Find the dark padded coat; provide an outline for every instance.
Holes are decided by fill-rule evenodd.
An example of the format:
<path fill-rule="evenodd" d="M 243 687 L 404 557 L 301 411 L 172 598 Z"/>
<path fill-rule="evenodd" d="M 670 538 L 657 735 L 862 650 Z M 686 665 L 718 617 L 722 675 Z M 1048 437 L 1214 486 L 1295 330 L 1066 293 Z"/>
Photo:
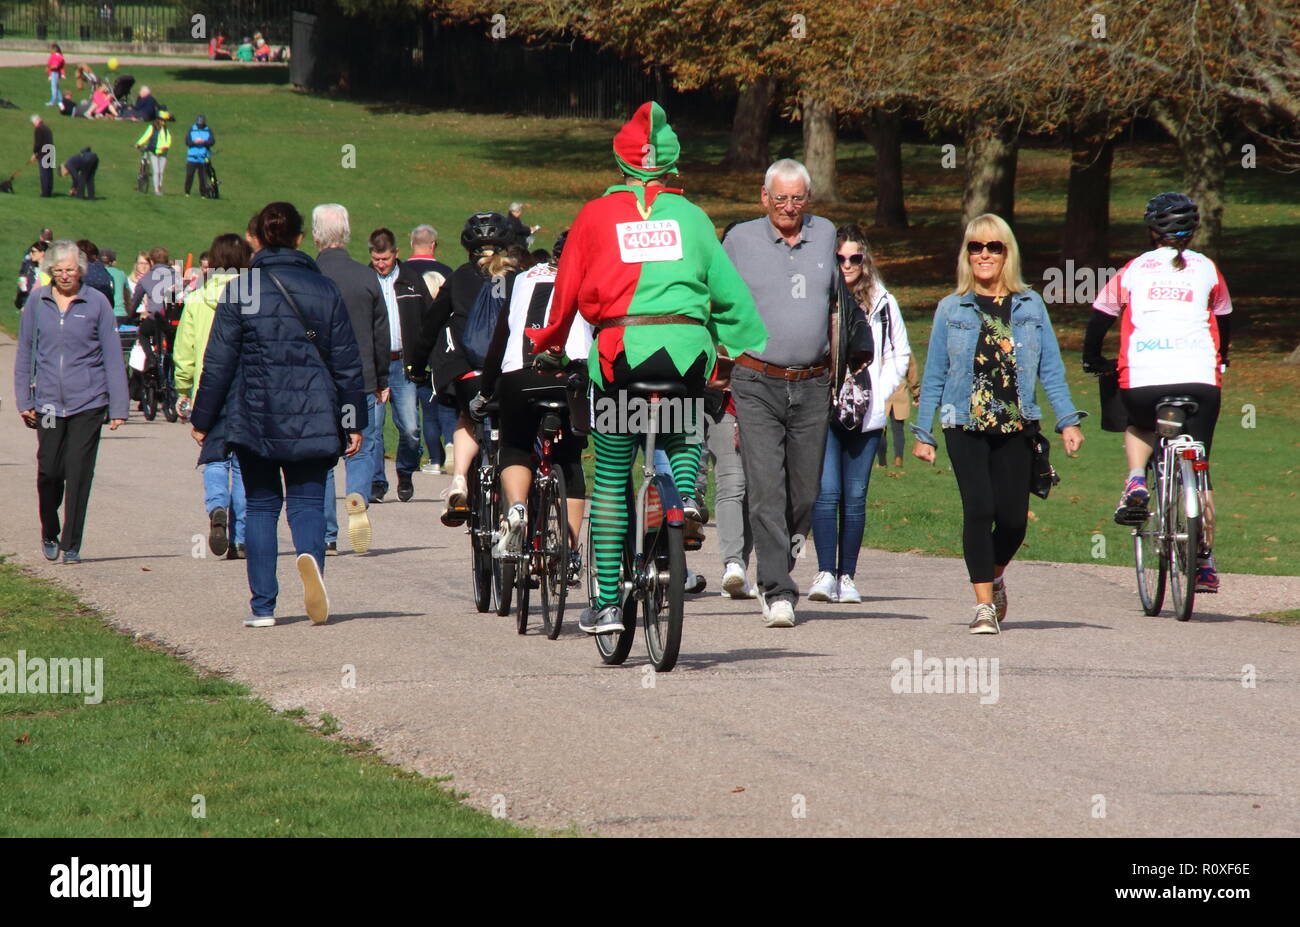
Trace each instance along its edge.
<path fill-rule="evenodd" d="M 370 267 L 351 258 L 344 249 L 335 247 L 321 251 L 316 260 L 320 271 L 335 282 L 341 293 L 357 340 L 366 392 L 373 392 L 387 388 L 391 351 L 391 341 L 387 308 L 375 271 Z"/>
<path fill-rule="evenodd" d="M 229 445 L 238 445 L 271 460 L 284 461 L 339 457 L 343 450 L 343 431 L 363 430 L 368 422 L 361 363 L 355 335 L 339 289 L 306 254 L 295 250 L 266 248 L 254 254 L 250 273 L 229 283 L 218 302 L 203 363 L 203 374 L 191 417 L 195 429 L 208 432 L 199 460 L 200 464 L 224 459 Z M 304 325 L 268 277 L 272 272 L 295 300 L 306 324 L 316 332 L 315 344 L 308 340 Z"/>

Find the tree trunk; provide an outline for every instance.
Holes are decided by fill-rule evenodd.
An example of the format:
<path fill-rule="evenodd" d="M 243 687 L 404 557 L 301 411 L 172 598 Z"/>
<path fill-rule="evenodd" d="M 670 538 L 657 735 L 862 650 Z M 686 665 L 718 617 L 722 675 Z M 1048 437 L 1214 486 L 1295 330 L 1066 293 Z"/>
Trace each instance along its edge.
<path fill-rule="evenodd" d="M 1061 261 L 1074 261 L 1074 266 L 1098 269 L 1109 265 L 1109 209 L 1110 177 L 1113 159 L 1114 137 L 1107 134 L 1107 126 L 1085 122 L 1071 127 L 1071 159 L 1068 183 L 1066 215 L 1061 241 Z"/>
<path fill-rule="evenodd" d="M 818 201 L 824 203 L 841 203 L 836 180 L 836 117 L 834 108 L 824 101 L 809 99 L 804 102 L 802 114 L 803 124 L 804 163 L 812 179 L 812 190 Z"/>
<path fill-rule="evenodd" d="M 876 202 L 875 225 L 883 228 L 894 229 L 906 229 L 908 224 L 903 187 L 903 169 L 901 151 L 901 115 L 896 111 L 890 112 L 876 106 L 869 116 L 867 135 L 876 153 Z"/>
<path fill-rule="evenodd" d="M 1010 224 L 1014 225 L 1014 190 L 1017 159 L 1018 126 L 1010 121 L 997 120 L 978 124 L 968 137 L 966 152 L 966 176 L 963 197 L 963 225 L 982 213 L 995 213 Z"/>
<path fill-rule="evenodd" d="M 725 169 L 737 171 L 765 170 L 770 164 L 769 132 L 771 113 L 777 82 L 771 77 L 761 77 L 741 90 L 737 102 L 731 130 L 729 149 L 722 163 Z"/>
<path fill-rule="evenodd" d="M 1215 122 L 1201 114 L 1187 110 L 1176 104 L 1162 101 L 1152 105 L 1152 112 L 1158 122 L 1174 139 L 1178 146 L 1183 168 L 1183 192 L 1198 204 L 1201 226 L 1195 238 L 1195 249 L 1216 260 L 1220 252 L 1222 233 L 1222 215 L 1228 146 Z"/>

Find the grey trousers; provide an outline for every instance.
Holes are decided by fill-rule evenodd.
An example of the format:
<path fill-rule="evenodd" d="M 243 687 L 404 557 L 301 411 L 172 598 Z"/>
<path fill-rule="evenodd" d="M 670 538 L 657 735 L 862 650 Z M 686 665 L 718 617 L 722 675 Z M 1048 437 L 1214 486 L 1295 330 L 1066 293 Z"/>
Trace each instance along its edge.
<path fill-rule="evenodd" d="M 783 381 L 737 365 L 732 373 L 731 384 L 741 436 L 740 445 L 757 565 L 758 588 L 769 604 L 782 599 L 795 604 L 800 594 L 791 576 L 797 557 L 802 557 L 809 542 L 812 509 L 819 489 L 830 407 L 830 373 L 803 381 Z"/>
<path fill-rule="evenodd" d="M 714 460 L 715 494 L 714 509 L 722 564 L 738 563 L 747 570 L 753 546 L 753 540 L 746 497 L 745 477 L 740 455 L 735 446 L 736 418 L 728 412 L 716 423 L 710 420 L 708 428 L 708 448 Z"/>

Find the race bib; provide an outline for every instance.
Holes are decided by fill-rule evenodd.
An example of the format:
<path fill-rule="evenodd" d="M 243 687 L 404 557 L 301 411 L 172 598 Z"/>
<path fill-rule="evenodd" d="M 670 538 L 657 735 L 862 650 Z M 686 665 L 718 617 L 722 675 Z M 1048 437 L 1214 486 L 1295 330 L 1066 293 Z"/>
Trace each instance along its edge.
<path fill-rule="evenodd" d="M 625 263 L 639 263 L 682 260 L 683 256 L 680 228 L 676 220 L 650 220 L 635 222 L 620 223 L 616 225 L 621 260 Z"/>

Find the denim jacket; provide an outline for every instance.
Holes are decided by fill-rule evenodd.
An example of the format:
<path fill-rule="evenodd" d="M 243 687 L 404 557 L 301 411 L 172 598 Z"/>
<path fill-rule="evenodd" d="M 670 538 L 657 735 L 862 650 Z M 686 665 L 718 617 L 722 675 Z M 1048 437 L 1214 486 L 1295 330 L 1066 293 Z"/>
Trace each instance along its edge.
<path fill-rule="evenodd" d="M 974 292 L 946 296 L 937 306 L 922 382 L 917 419 L 911 427 L 918 440 L 931 445 L 937 443 L 929 430 L 937 410 L 941 416 L 941 428 L 969 425 L 974 360 L 981 324 Z M 1038 421 L 1042 413 L 1036 402 L 1036 387 L 1040 380 L 1057 417 L 1055 429 L 1058 433 L 1082 420 L 1088 413 L 1076 409 L 1070 394 L 1057 341 L 1042 296 L 1032 290 L 1012 294 L 1011 319 L 1020 409 L 1024 419 Z"/>

